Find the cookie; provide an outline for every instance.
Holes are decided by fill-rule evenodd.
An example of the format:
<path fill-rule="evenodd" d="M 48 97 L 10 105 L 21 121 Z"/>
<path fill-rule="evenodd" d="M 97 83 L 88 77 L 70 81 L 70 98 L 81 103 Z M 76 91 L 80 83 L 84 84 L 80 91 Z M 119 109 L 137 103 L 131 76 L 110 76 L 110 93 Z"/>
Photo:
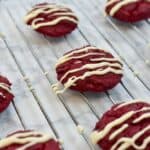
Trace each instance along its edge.
<path fill-rule="evenodd" d="M 63 36 L 71 32 L 76 28 L 77 28 L 78 23 L 78 19 L 74 12 L 69 8 L 63 5 L 44 3 L 40 4 L 39 4 L 33 7 L 31 11 L 28 13 L 27 14 L 24 19 L 26 24 L 29 25 L 35 30 L 45 35 L 47 35 L 53 37 L 58 37 Z"/>
<path fill-rule="evenodd" d="M 133 23 L 133 22 L 137 22 L 142 20 L 150 18 L 150 0 L 108 0 L 108 2 L 107 2 L 105 10 L 107 14 L 121 21 Z"/>
<path fill-rule="evenodd" d="M 27 131 L 19 131 L 12 134 L 1 140 L 0 141 L 0 150 L 59 150 L 61 149 L 60 146 L 59 142 L 52 137 L 51 135 L 42 133 L 40 132 L 33 131 L 29 131 L 25 130 Z"/>
<path fill-rule="evenodd" d="M 92 134 L 91 133 L 91 138 L 94 144 L 98 144 L 102 149 L 103 150 L 150 150 L 150 103 L 149 103 L 142 101 L 135 100 L 127 102 L 126 102 L 115 105 L 108 111 L 107 111 L 96 125 L 96 126 Z"/>
<path fill-rule="evenodd" d="M 97 92 L 103 92 L 114 87 L 115 86 L 119 83 L 123 75 L 122 65 L 120 61 L 116 58 L 112 57 L 114 56 L 108 52 L 104 50 L 102 50 L 93 46 L 86 46 L 69 52 L 59 59 L 56 65 L 57 78 L 59 81 L 59 83 L 53 85 L 52 87 L 57 94 L 62 93 L 69 88 L 75 90 L 82 92 L 90 91 Z"/>
<path fill-rule="evenodd" d="M 12 100 L 13 100 L 14 96 L 11 91 L 11 84 L 8 80 L 8 79 L 0 75 L 0 112 L 4 111 L 8 106 Z"/>

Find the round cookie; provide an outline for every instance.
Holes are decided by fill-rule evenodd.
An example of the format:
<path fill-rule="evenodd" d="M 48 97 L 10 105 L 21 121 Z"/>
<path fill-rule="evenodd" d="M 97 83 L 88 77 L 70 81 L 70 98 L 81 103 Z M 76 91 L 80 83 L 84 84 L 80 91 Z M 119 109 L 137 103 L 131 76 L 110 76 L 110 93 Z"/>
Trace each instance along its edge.
<path fill-rule="evenodd" d="M 114 87 L 115 86 L 119 83 L 123 75 L 121 74 L 123 73 L 122 66 L 121 62 L 116 58 L 113 57 L 113 55 L 106 51 L 92 46 L 86 46 L 69 52 L 59 59 L 56 65 L 57 78 L 59 81 L 59 83 L 53 85 L 52 87 L 57 94 L 62 93 L 68 88 L 82 92 L 90 91 L 97 92 L 103 92 Z M 62 84 L 64 86 L 61 91 L 61 89 Z"/>
<path fill-rule="evenodd" d="M 52 4 L 46 3 L 41 3 L 43 4 L 39 4 L 33 7 L 31 11 L 28 13 L 27 14 L 24 19 L 26 24 L 30 25 L 33 29 L 45 35 L 47 35 L 53 37 L 59 37 L 67 34 L 71 32 L 76 28 L 77 28 L 78 20 L 78 19 L 74 12 L 69 8 L 63 5 Z"/>
<path fill-rule="evenodd" d="M 13 99 L 14 97 L 11 91 L 11 84 L 8 80 L 8 79 L 0 75 L 0 112 L 4 111 L 8 106 Z"/>
<path fill-rule="evenodd" d="M 130 22 L 130 23 L 139 21 L 150 18 L 150 0 L 108 0 L 107 5 L 106 3 L 106 7 L 105 9 L 106 13 L 114 18 L 118 19 L 118 20 L 126 22 Z"/>
<path fill-rule="evenodd" d="M 59 142 L 52 137 L 51 135 L 42 133 L 40 132 L 33 131 L 29 131 L 25 130 L 27 131 L 20 131 L 13 133 L 5 138 L 1 140 L 0 141 L 0 150 L 61 150 Z"/>
<path fill-rule="evenodd" d="M 92 142 L 99 145 L 102 149 L 103 150 L 150 150 L 150 103 L 149 103 L 142 101 L 134 100 L 132 101 L 126 102 L 115 105 L 103 115 L 103 116 L 98 123 L 97 121 L 96 127 L 91 135 Z"/>

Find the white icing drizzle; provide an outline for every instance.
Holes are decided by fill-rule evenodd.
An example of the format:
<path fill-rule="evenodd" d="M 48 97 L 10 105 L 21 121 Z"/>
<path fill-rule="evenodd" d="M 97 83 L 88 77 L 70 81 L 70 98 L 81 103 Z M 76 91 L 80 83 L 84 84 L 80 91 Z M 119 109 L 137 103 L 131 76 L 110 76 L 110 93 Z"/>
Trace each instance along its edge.
<path fill-rule="evenodd" d="M 137 150 L 142 150 L 146 149 L 147 146 L 150 142 L 150 136 L 144 139 L 143 143 L 141 144 L 143 145 L 138 145 L 135 143 L 138 138 L 140 137 L 146 132 L 150 130 L 150 125 L 147 126 L 147 127 L 143 129 L 139 132 L 134 135 L 134 136 L 130 138 L 131 137 L 124 137 L 119 139 L 111 148 L 111 150 L 116 150 L 117 147 L 117 150 L 125 150 L 129 148 L 131 146 L 135 148 Z"/>
<path fill-rule="evenodd" d="M 83 80 L 87 77 L 94 75 L 102 75 L 106 74 L 110 72 L 116 74 L 121 74 L 123 73 L 122 66 L 121 62 L 118 59 L 114 58 L 105 58 L 105 51 L 99 49 L 95 47 L 89 46 L 86 47 L 72 51 L 68 53 L 59 59 L 56 65 L 56 68 L 61 64 L 67 61 L 74 59 L 76 59 L 75 63 L 80 63 L 80 58 L 85 58 L 85 57 L 94 55 L 98 56 L 98 55 L 102 57 L 100 58 L 91 58 L 90 61 L 92 62 L 96 61 L 96 63 L 91 63 L 83 65 L 79 68 L 76 68 L 68 71 L 61 77 L 60 81 L 62 84 L 62 82 L 69 74 L 73 73 L 78 72 L 85 69 L 90 70 L 85 72 L 81 75 L 76 77 L 77 76 L 73 76 L 68 79 L 64 84 L 64 88 L 62 90 L 58 90 L 61 88 L 59 88 L 60 84 L 54 84 L 52 87 L 56 93 L 57 94 L 64 93 L 62 92 L 66 91 L 69 87 L 77 85 L 74 83 L 77 82 L 79 80 Z M 92 52 L 89 50 L 98 50 L 101 52 Z M 77 56 L 73 56 L 74 54 L 78 54 Z M 103 68 L 104 67 L 106 68 Z M 93 70 L 94 69 L 96 70 Z"/>
<path fill-rule="evenodd" d="M 107 2 L 106 7 L 107 7 L 111 5 L 116 2 L 119 2 L 121 0 L 111 0 Z"/>
<path fill-rule="evenodd" d="M 99 132 L 98 131 L 94 131 L 91 135 L 92 142 L 95 144 L 103 138 L 110 132 L 112 128 L 123 123 L 135 114 L 135 112 L 133 111 L 131 111 L 123 115 L 119 118 L 107 124 L 105 128 Z"/>
<path fill-rule="evenodd" d="M 61 64 L 72 59 L 76 59 L 83 58 L 89 56 L 95 56 L 93 55 L 97 56 L 101 55 L 99 56 L 103 56 L 106 54 L 102 53 L 103 54 L 95 52 L 90 52 L 86 54 L 82 54 L 78 56 L 67 57 L 63 59 L 63 58 L 60 59 L 56 65 L 56 67 Z M 92 58 L 91 61 L 94 61 Z"/>
<path fill-rule="evenodd" d="M 118 63 L 113 63 L 115 64 L 106 62 L 100 62 L 102 63 L 90 64 L 86 64 L 84 65 L 80 68 L 74 69 L 69 71 L 64 74 L 60 80 L 61 83 L 70 73 L 72 73 L 76 72 L 86 69 L 92 69 L 99 68 L 105 66 L 107 66 L 111 68 L 112 67 L 117 67 L 119 71 L 120 70 L 121 71 L 122 70 L 122 66 Z"/>
<path fill-rule="evenodd" d="M 127 106 L 131 104 L 138 103 L 147 103 L 145 101 L 139 100 L 132 100 L 134 101 L 125 102 L 118 105 L 115 109 L 116 110 L 122 108 L 122 107 Z"/>
<path fill-rule="evenodd" d="M 74 13 L 68 8 L 67 7 L 54 4 L 47 4 L 43 5 L 35 6 L 32 11 L 31 11 L 26 15 L 24 19 L 27 24 L 32 18 L 33 20 L 31 24 L 31 26 L 34 28 L 32 29 L 37 29 L 44 26 L 51 26 L 55 25 L 64 20 L 70 21 L 76 24 L 78 23 L 78 19 Z M 51 20 L 52 21 L 44 22 L 44 18 L 34 18 L 36 17 L 40 14 L 42 13 L 42 14 L 46 14 L 50 16 L 57 16 L 56 18 Z"/>
<path fill-rule="evenodd" d="M 120 0 L 119 3 L 118 0 L 111 0 L 107 3 L 106 8 L 116 2 L 118 2 L 117 4 L 112 7 L 109 13 L 111 15 L 109 16 L 114 16 L 119 9 L 120 11 L 120 7 L 121 9 L 122 7 L 131 3 L 133 3 L 138 1 L 140 0 Z"/>
<path fill-rule="evenodd" d="M 68 20 L 72 22 L 77 23 L 77 22 L 74 18 L 66 17 L 68 16 L 64 17 L 60 17 L 51 21 L 47 22 L 45 22 L 37 23 L 40 21 L 44 21 L 44 19 L 43 18 L 39 18 L 35 19 L 32 21 L 32 25 L 33 29 L 37 29 L 44 26 L 52 26 L 57 24 L 61 21 L 64 20 Z"/>
<path fill-rule="evenodd" d="M 84 132 L 84 127 L 80 125 L 77 126 L 77 132 L 78 130 L 79 134 L 83 134 Z"/>
<path fill-rule="evenodd" d="M 0 83 L 0 88 L 1 88 L 5 90 L 10 93 L 11 93 L 10 86 L 4 83 Z"/>
<path fill-rule="evenodd" d="M 24 146 L 19 146 L 21 147 L 16 150 L 25 150 L 30 147 L 39 143 L 44 143 L 48 141 L 53 138 L 53 137 L 47 134 L 46 134 L 39 132 L 32 131 L 28 131 L 28 132 L 17 133 L 5 138 L 5 139 L 0 140 L 0 149 L 3 148 L 4 148 L 10 145 L 15 144 L 21 144 Z"/>
<path fill-rule="evenodd" d="M 107 58 L 103 57 L 105 58 L 93 58 L 89 60 L 94 61 L 103 61 L 114 62 L 118 62 L 118 60 L 120 64 L 121 64 L 120 60 L 117 58 Z"/>
<path fill-rule="evenodd" d="M 58 12 L 51 15 L 52 16 L 62 16 L 62 15 L 75 17 L 76 19 L 76 15 L 72 12 Z"/>
<path fill-rule="evenodd" d="M 75 83 L 75 82 L 81 79 L 82 80 L 83 80 L 87 77 L 94 75 L 103 75 L 109 73 L 109 72 L 117 74 L 122 74 L 123 73 L 122 70 L 111 68 L 109 67 L 105 69 L 99 69 L 95 71 L 90 71 L 86 72 L 82 75 L 78 77 L 74 76 L 73 76 L 70 78 L 68 80 L 64 85 L 64 89 L 62 90 L 60 90 L 56 91 L 56 94 L 60 94 L 65 92 L 69 87 L 77 85 Z"/>
<path fill-rule="evenodd" d="M 1 92 L 0 91 L 0 96 L 4 98 L 5 100 L 6 96 Z"/>
<path fill-rule="evenodd" d="M 30 12 L 28 12 L 30 13 L 26 15 L 24 19 L 26 23 L 30 20 L 42 13 L 46 14 L 50 14 L 51 13 L 56 14 L 54 12 L 62 11 L 66 11 L 69 9 L 65 8 L 57 7 L 56 5 L 50 6 L 46 6 L 46 5 L 42 8 L 38 7 L 40 8 L 34 10 Z M 45 9 L 49 9 L 50 10 L 45 10 Z"/>
<path fill-rule="evenodd" d="M 61 83 L 57 82 L 59 83 L 54 84 L 51 86 L 54 92 L 57 94 L 56 92 L 59 91 L 59 90 L 61 87 L 62 86 Z"/>
<path fill-rule="evenodd" d="M 112 140 L 118 135 L 126 129 L 128 128 L 128 124 L 124 124 L 123 126 L 122 124 L 122 127 L 118 129 L 113 133 L 110 135 L 109 140 Z"/>
<path fill-rule="evenodd" d="M 40 8 L 46 8 L 44 9 L 48 8 L 52 8 L 56 7 L 57 9 L 57 7 L 62 8 L 66 7 L 69 11 L 70 9 L 65 6 L 67 5 L 60 4 L 62 5 L 57 4 L 56 6 L 56 3 L 51 3 L 49 4 L 47 3 L 45 4 L 33 6 L 33 9 Z"/>
<path fill-rule="evenodd" d="M 94 131 L 91 135 L 91 139 L 94 144 L 95 144 L 99 141 L 100 141 L 114 128 L 119 125 L 123 124 L 121 127 L 115 130 L 110 134 L 109 139 L 110 140 L 112 140 L 117 136 L 127 129 L 130 125 L 129 125 L 126 123 L 125 122 L 129 119 L 134 115 L 135 115 L 140 112 L 143 112 L 143 114 L 132 121 L 132 123 L 138 123 L 145 119 L 146 119 L 150 118 L 150 112 L 146 112 L 149 111 L 150 111 L 150 106 L 146 106 L 148 107 L 142 107 L 144 108 L 134 111 L 130 111 L 124 114 L 118 118 L 109 123 L 100 131 Z M 144 133 L 150 130 L 150 125 L 148 125 L 148 126 L 144 128 L 138 132 L 133 135 L 133 137 L 123 137 L 121 138 L 117 141 L 112 146 L 110 150 L 125 150 L 132 146 L 134 148 L 137 150 L 143 150 L 147 147 L 150 142 L 150 137 L 145 138 L 142 144 L 141 145 L 137 145 L 136 143 L 136 139 L 137 141 Z M 127 102 L 119 105 L 117 109 L 120 108 L 121 108 L 133 103 L 144 103 L 144 101 L 140 101 L 136 100 L 136 101 Z"/>
<path fill-rule="evenodd" d="M 150 113 L 148 113 L 150 112 L 146 113 L 142 115 L 138 118 L 133 121 L 133 123 L 138 123 L 143 120 L 146 119 L 150 118 Z"/>
<path fill-rule="evenodd" d="M 98 48 L 90 46 L 87 46 L 87 47 L 76 50 L 69 53 L 65 55 L 59 59 L 58 60 L 57 65 L 56 63 L 56 67 L 61 64 L 67 61 L 68 60 L 70 60 L 70 56 L 74 54 L 78 54 L 84 52 L 88 52 L 90 50 L 100 50 Z M 86 56 L 85 54 L 84 58 Z M 78 56 L 77 55 L 77 57 L 78 57 Z M 82 58 L 82 57 L 81 56 L 81 58 Z"/>

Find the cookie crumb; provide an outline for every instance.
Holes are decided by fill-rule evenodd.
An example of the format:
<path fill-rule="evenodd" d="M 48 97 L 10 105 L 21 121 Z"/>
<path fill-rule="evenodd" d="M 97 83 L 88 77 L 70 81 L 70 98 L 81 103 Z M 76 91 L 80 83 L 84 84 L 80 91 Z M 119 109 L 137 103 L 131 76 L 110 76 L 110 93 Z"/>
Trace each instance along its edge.
<path fill-rule="evenodd" d="M 29 80 L 30 79 L 26 76 L 24 76 L 23 79 L 25 81 Z"/>
<path fill-rule="evenodd" d="M 81 134 L 85 133 L 84 132 L 84 127 L 80 125 L 77 126 L 77 131 Z"/>
<path fill-rule="evenodd" d="M 35 90 L 31 85 L 29 88 L 30 92 L 31 91 Z"/>
<path fill-rule="evenodd" d="M 61 145 L 65 143 L 64 142 L 62 139 L 58 139 L 58 141 Z"/>
<path fill-rule="evenodd" d="M 138 76 L 139 74 L 139 72 L 135 71 L 133 72 L 135 76 Z"/>
<path fill-rule="evenodd" d="M 45 72 L 44 73 L 45 76 L 48 75 L 49 72 L 47 71 Z"/>
<path fill-rule="evenodd" d="M 4 38 L 5 37 L 4 34 L 0 33 L 0 38 Z"/>
<path fill-rule="evenodd" d="M 150 60 L 146 59 L 145 62 L 147 65 L 150 65 Z"/>
<path fill-rule="evenodd" d="M 108 15 L 104 10 L 103 15 L 105 17 L 109 16 Z"/>

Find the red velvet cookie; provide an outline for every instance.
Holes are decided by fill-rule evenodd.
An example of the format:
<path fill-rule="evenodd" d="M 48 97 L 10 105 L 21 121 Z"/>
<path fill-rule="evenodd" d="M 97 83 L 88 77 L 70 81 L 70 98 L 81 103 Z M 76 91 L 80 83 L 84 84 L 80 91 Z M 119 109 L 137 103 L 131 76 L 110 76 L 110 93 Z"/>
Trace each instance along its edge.
<path fill-rule="evenodd" d="M 121 104 L 114 105 L 110 110 L 106 112 L 97 124 L 92 134 L 91 133 L 91 138 L 94 144 L 98 144 L 102 149 L 103 150 L 150 150 L 150 103 L 145 103 L 147 102 L 134 100 L 133 101 L 121 103 Z"/>
<path fill-rule="evenodd" d="M 11 91 L 11 84 L 8 80 L 8 79 L 0 75 L 0 112 L 4 111 L 8 106 L 13 99 L 14 97 Z"/>
<path fill-rule="evenodd" d="M 61 5 L 45 3 L 41 3 L 43 4 L 39 4 L 33 7 L 31 11 L 24 17 L 26 24 L 31 25 L 32 28 L 37 31 L 45 35 L 51 36 L 54 37 L 59 37 L 67 34 L 71 32 L 76 28 L 78 23 L 78 19 L 74 12 L 69 8 L 65 6 Z"/>
<path fill-rule="evenodd" d="M 112 88 L 119 83 L 122 77 L 122 65 L 120 61 L 112 56 L 113 55 L 108 52 L 92 46 L 86 46 L 69 52 L 59 59 L 56 65 L 57 78 L 61 84 L 65 86 L 63 88 L 61 91 L 59 86 L 62 86 L 58 83 L 53 85 L 53 89 L 55 90 L 57 94 L 60 93 L 64 92 L 68 88 L 82 92 L 88 91 L 99 92 L 103 92 L 107 90 Z"/>
<path fill-rule="evenodd" d="M 150 18 L 150 0 L 108 0 L 108 2 L 107 2 L 105 10 L 107 14 L 119 20 L 126 22 L 136 22 L 146 19 Z"/>
<path fill-rule="evenodd" d="M 60 146 L 59 142 L 54 139 L 53 137 L 48 134 L 40 133 L 42 132 L 30 131 L 18 131 L 1 140 L 0 141 L 0 150 L 59 150 L 61 149 Z"/>

